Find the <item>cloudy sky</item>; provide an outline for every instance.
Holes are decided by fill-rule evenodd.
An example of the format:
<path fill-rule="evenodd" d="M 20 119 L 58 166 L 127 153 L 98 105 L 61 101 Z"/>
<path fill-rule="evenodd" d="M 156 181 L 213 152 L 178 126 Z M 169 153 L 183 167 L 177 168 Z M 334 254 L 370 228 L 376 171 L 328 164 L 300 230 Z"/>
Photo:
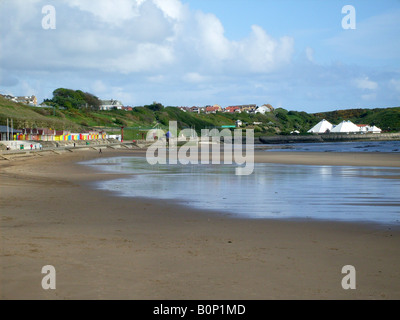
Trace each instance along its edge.
<path fill-rule="evenodd" d="M 323 0 L 66 0 L 0 0 L 0 93 L 17 95 L 36 95 L 40 102 L 51 97 L 54 89 L 61 87 L 90 92 L 102 99 L 119 99 L 126 105 L 136 106 L 157 102 L 173 106 L 202 106 L 210 104 L 219 104 L 224 107 L 239 104 L 270 104 L 292 110 L 313 112 L 360 107 L 387 107 L 400 105 L 400 0 Z M 352 22 L 342 8 L 350 3 L 355 9 L 355 29 L 344 29 L 342 25 Z M 50 4 L 55 10 L 55 21 L 47 8 Z M 54 22 L 55 29 L 48 28 Z"/>

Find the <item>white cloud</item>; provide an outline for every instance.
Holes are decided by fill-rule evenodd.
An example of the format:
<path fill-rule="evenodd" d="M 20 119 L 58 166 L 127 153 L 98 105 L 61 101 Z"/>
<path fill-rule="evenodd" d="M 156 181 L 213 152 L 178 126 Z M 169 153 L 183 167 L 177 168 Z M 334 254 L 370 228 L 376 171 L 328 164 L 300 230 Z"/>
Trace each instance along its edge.
<path fill-rule="evenodd" d="M 308 47 L 307 47 L 305 51 L 306 57 L 309 62 L 314 62 L 314 50 L 312 48 Z"/>
<path fill-rule="evenodd" d="M 185 12 L 184 5 L 178 0 L 153 0 L 153 1 L 164 13 L 167 17 L 177 20 L 180 20 L 184 18 Z"/>
<path fill-rule="evenodd" d="M 183 80 L 187 82 L 194 83 L 199 83 L 207 81 L 208 77 L 203 76 L 198 73 L 194 72 L 190 72 L 192 73 L 188 73 L 183 76 Z"/>
<path fill-rule="evenodd" d="M 95 0 L 97 1 L 89 0 L 64 0 L 69 6 L 79 8 L 80 10 L 88 12 L 92 14 L 102 21 L 112 25 L 119 26 L 125 21 L 133 18 L 139 15 L 138 10 L 139 5 L 144 1 L 130 0 Z"/>
<path fill-rule="evenodd" d="M 47 31 L 40 28 L 41 6 L 47 4 L 46 0 L 30 1 L 27 7 L 38 15 L 28 15 L 22 1 L 5 0 L 6 5 L 0 14 L 0 20 L 7 19 L 8 10 L 16 11 L 23 21 L 18 26 L 18 21 L 6 27 L 2 41 L 3 54 L 0 58 L 1 65 L 11 68 L 51 71 L 55 68 L 65 70 L 78 69 L 119 73 L 123 74 L 153 72 L 169 72 L 180 73 L 181 78 L 188 74 L 188 69 L 205 76 L 213 74 L 252 73 L 268 73 L 291 61 L 293 53 L 293 39 L 286 37 L 275 39 L 259 26 L 252 26 L 249 36 L 239 41 L 231 41 L 226 37 L 223 24 L 214 14 L 191 10 L 179 0 L 63 0 L 56 5 L 57 19 L 57 30 Z"/>
<path fill-rule="evenodd" d="M 213 14 L 206 14 L 202 12 L 197 12 L 195 15 L 195 30 L 194 34 L 188 36 L 189 39 L 193 39 L 195 43 L 195 47 L 200 55 L 207 57 L 211 60 L 215 60 L 220 61 L 229 58 L 231 51 L 231 44 L 228 40 L 224 35 L 224 28 L 220 20 Z"/>
<path fill-rule="evenodd" d="M 108 88 L 107 87 L 104 83 L 104 82 L 100 80 L 96 80 L 93 84 L 91 88 L 96 94 L 101 94 L 106 92 Z"/>
<path fill-rule="evenodd" d="M 6 74 L 8 78 L 0 77 L 0 89 L 20 95 L 42 89 L 41 97 L 48 98 L 56 87 L 69 87 L 92 92 L 102 98 L 117 98 L 128 104 L 150 103 L 155 100 L 171 105 L 180 104 L 196 105 L 218 103 L 262 103 L 269 102 L 293 109 L 313 104 L 317 111 L 322 106 L 350 105 L 362 101 L 390 105 L 397 104 L 400 90 L 399 70 L 395 70 L 393 62 L 384 59 L 398 57 L 399 42 L 385 41 L 399 30 L 396 12 L 371 20 L 372 26 L 363 21 L 358 22 L 356 33 L 347 32 L 331 43 L 330 52 L 343 50 L 356 57 L 374 56 L 383 65 L 390 66 L 378 69 L 348 61 L 345 55 L 339 55 L 335 63 L 319 64 L 315 62 L 314 55 L 320 60 L 323 48 L 317 42 L 305 44 L 300 36 L 296 46 L 306 49 L 294 55 L 294 39 L 288 36 L 276 37 L 269 33 L 264 25 L 249 25 L 247 34 L 233 40 L 228 36 L 231 32 L 219 17 L 212 13 L 191 9 L 185 0 L 59 0 L 54 2 L 57 12 L 57 29 L 46 31 L 41 28 L 42 6 L 49 4 L 50 0 L 0 0 L 1 45 L 0 58 L 0 75 Z M 368 37 L 371 33 L 373 41 L 369 44 Z"/>
<path fill-rule="evenodd" d="M 375 94 L 377 93 L 371 93 L 369 94 L 365 94 L 361 96 L 362 99 L 366 101 L 371 101 L 376 100 L 377 95 Z"/>
<path fill-rule="evenodd" d="M 110 58 L 104 66 L 104 71 L 117 72 L 125 74 L 158 70 L 169 64 L 173 63 L 174 59 L 173 48 L 166 45 L 160 45 L 148 43 L 140 43 L 134 48 L 132 48 L 132 52 L 120 55 Z"/>
<path fill-rule="evenodd" d="M 400 79 L 391 79 L 389 83 L 390 85 L 395 91 L 400 92 Z"/>
<path fill-rule="evenodd" d="M 239 61 L 241 60 L 246 62 L 245 67 L 250 69 L 252 72 L 261 73 L 267 73 L 274 70 L 283 65 L 290 63 L 293 54 L 294 40 L 289 37 L 284 37 L 279 40 L 277 40 L 268 35 L 264 29 L 258 26 L 254 25 L 252 27 L 252 32 L 248 38 L 236 43 L 239 55 L 237 57 Z"/>
<path fill-rule="evenodd" d="M 354 82 L 357 88 L 365 90 L 376 90 L 378 87 L 378 83 L 370 80 L 369 79 L 368 77 L 362 77 L 364 78 L 359 78 L 354 80 Z"/>

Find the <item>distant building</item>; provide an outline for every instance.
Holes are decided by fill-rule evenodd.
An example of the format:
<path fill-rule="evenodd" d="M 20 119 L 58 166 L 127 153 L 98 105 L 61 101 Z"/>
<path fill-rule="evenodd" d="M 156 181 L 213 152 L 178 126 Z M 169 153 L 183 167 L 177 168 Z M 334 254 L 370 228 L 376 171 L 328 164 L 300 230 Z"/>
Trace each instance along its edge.
<path fill-rule="evenodd" d="M 382 133 L 382 129 L 379 128 L 375 126 L 369 126 L 368 129 L 367 133 Z"/>
<path fill-rule="evenodd" d="M 115 110 L 113 109 L 121 110 L 123 109 L 123 105 L 120 101 L 111 99 L 112 100 L 101 100 L 101 104 L 99 108 L 100 110 L 104 111 Z"/>
<path fill-rule="evenodd" d="M 225 110 L 225 112 L 230 113 L 241 113 L 241 111 L 239 107 L 237 106 L 229 106 L 231 107 L 226 107 Z"/>
<path fill-rule="evenodd" d="M 264 115 L 265 113 L 269 113 L 274 111 L 274 109 L 271 105 L 267 104 L 265 104 L 260 107 L 258 107 L 255 111 L 255 113 L 260 113 Z"/>
<path fill-rule="evenodd" d="M 357 125 L 359 128 L 361 133 L 381 133 L 382 131 L 381 129 L 375 126 L 366 125 L 364 124 L 361 124 Z"/>
<path fill-rule="evenodd" d="M 15 97 L 11 95 L 0 95 L 1 96 L 4 98 L 17 103 L 20 103 L 31 106 L 37 106 L 38 104 L 37 99 L 35 95 L 29 96 L 21 96 Z"/>
<path fill-rule="evenodd" d="M 221 106 L 217 105 L 213 105 L 215 106 L 207 106 L 205 110 L 206 113 L 208 114 L 212 113 L 221 112 L 222 110 Z"/>
<path fill-rule="evenodd" d="M 250 104 L 248 105 L 244 105 L 230 106 L 226 108 L 237 108 L 242 112 L 252 113 L 253 112 L 257 109 L 257 105 L 255 104 Z"/>
<path fill-rule="evenodd" d="M 324 119 L 321 121 L 311 129 L 307 132 L 310 133 L 320 134 L 327 133 L 331 132 L 333 125 L 328 121 Z"/>
<path fill-rule="evenodd" d="M 333 127 L 331 131 L 331 133 L 358 133 L 360 132 L 360 128 L 349 120 L 345 121 L 343 121 L 339 124 Z"/>
<path fill-rule="evenodd" d="M 201 109 L 198 107 L 194 106 L 190 108 L 189 107 L 188 111 L 194 113 L 200 113 Z"/>
<path fill-rule="evenodd" d="M 325 119 L 321 121 L 311 129 L 307 132 L 310 133 L 320 134 L 327 133 L 358 133 L 362 134 L 371 133 L 380 133 L 383 131 L 377 127 L 364 124 L 360 124 L 356 125 L 350 121 L 346 120 L 337 125 L 333 125 Z"/>

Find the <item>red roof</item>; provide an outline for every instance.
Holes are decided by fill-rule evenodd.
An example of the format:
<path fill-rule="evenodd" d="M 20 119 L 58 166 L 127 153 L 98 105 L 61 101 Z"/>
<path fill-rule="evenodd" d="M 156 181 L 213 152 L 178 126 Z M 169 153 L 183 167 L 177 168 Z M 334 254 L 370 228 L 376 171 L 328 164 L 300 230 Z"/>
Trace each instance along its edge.
<path fill-rule="evenodd" d="M 206 112 L 211 112 L 218 111 L 221 109 L 217 107 L 207 107 L 206 110 Z"/>
<path fill-rule="evenodd" d="M 234 112 L 237 110 L 241 110 L 240 109 L 239 107 L 227 107 L 224 109 L 228 110 L 228 111 L 233 113 Z"/>

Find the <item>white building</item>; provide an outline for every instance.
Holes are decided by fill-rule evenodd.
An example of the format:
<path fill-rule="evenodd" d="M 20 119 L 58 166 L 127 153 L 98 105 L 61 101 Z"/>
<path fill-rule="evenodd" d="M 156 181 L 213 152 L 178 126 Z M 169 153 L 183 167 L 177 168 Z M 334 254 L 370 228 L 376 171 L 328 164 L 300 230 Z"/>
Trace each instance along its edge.
<path fill-rule="evenodd" d="M 257 107 L 257 110 L 256 108 L 255 113 L 260 113 L 264 115 L 265 113 L 269 113 L 274 111 L 274 108 L 270 105 L 262 105 L 261 107 Z"/>
<path fill-rule="evenodd" d="M 112 100 L 103 100 L 101 101 L 100 110 L 106 111 L 115 109 L 120 110 L 124 109 L 123 108 L 123 104 L 120 101 L 111 99 Z"/>
<path fill-rule="evenodd" d="M 331 131 L 331 133 L 358 133 L 360 132 L 360 128 L 349 120 L 345 121 L 343 121 L 339 124 L 336 127 L 335 125 Z"/>
<path fill-rule="evenodd" d="M 381 133 L 382 131 L 383 130 L 375 126 L 367 126 L 367 133 Z"/>
<path fill-rule="evenodd" d="M 328 121 L 324 119 L 321 121 L 311 129 L 307 132 L 310 133 L 314 133 L 319 134 L 328 133 L 332 131 L 333 125 Z"/>

